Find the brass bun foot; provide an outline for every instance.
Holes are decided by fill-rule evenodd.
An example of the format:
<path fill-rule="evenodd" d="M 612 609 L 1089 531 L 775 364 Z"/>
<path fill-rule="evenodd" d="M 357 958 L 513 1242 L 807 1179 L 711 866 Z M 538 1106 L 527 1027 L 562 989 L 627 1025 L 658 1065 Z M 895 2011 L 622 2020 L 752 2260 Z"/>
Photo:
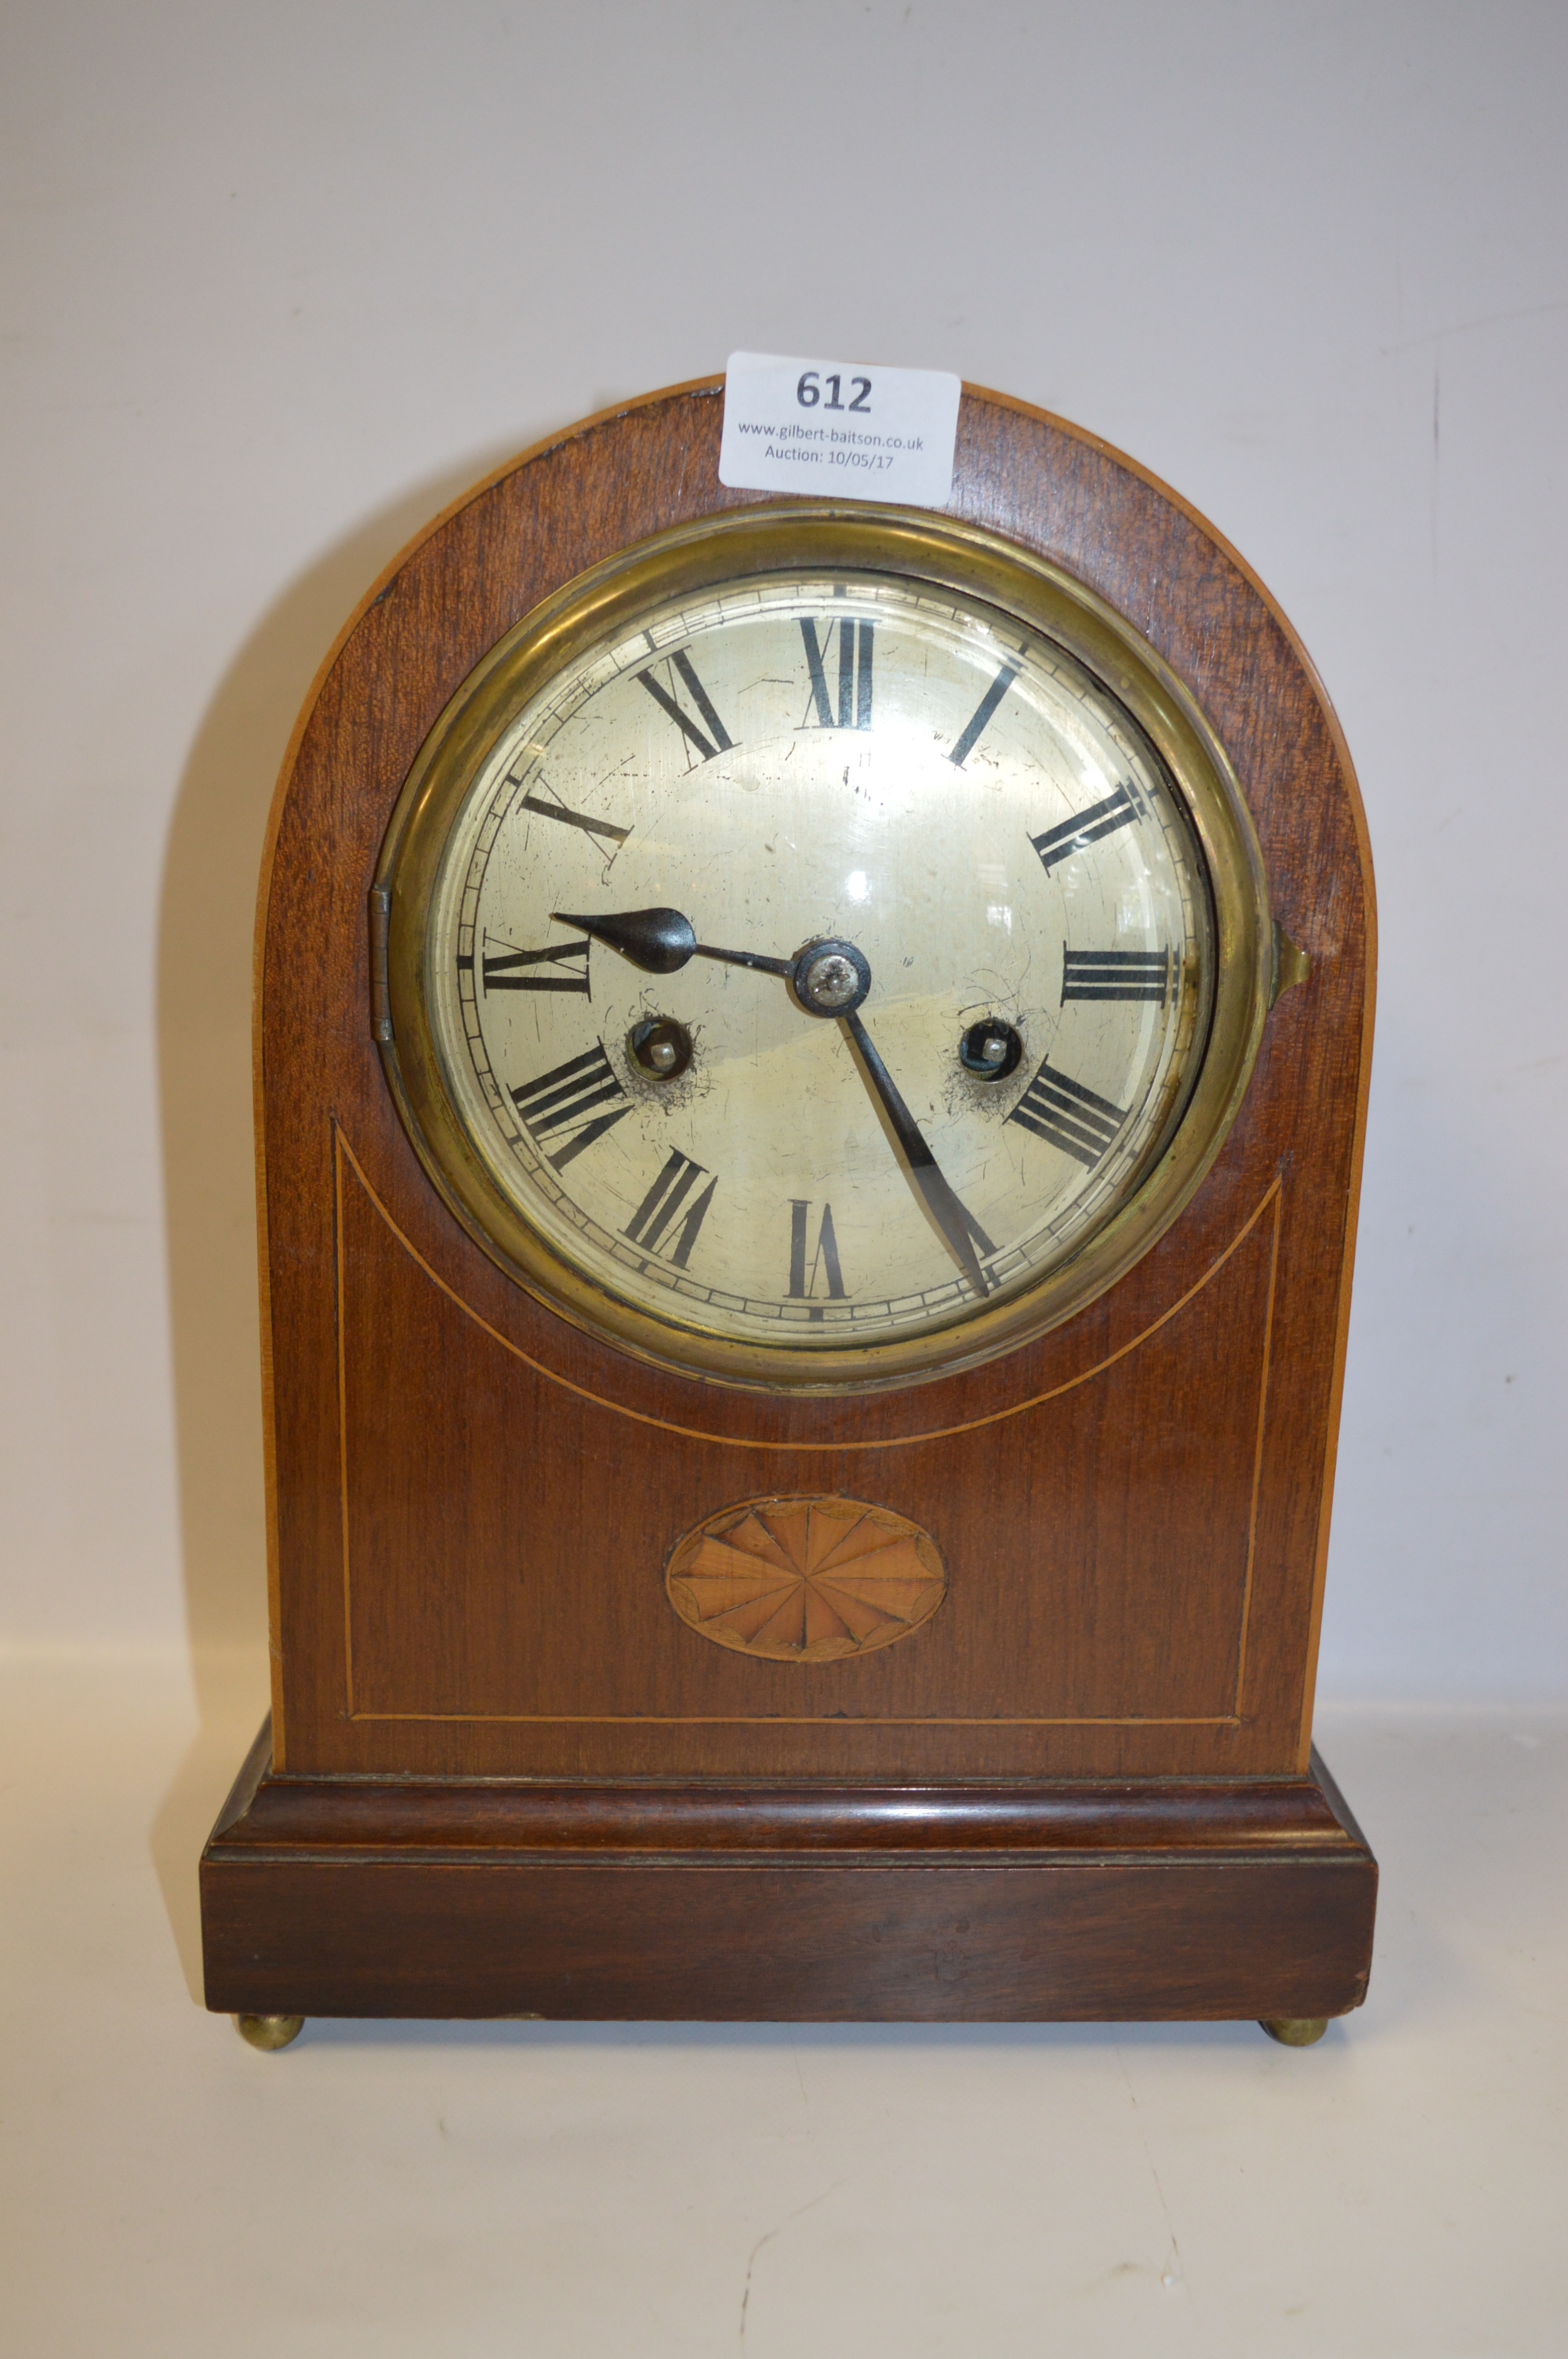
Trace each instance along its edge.
<path fill-rule="evenodd" d="M 278 2050 L 292 2043 L 301 2031 L 305 2019 L 303 2016 L 242 2013 L 234 2017 L 235 2026 L 243 2038 L 258 2049 L 268 2052 Z"/>
<path fill-rule="evenodd" d="M 1281 2018 L 1260 2019 L 1260 2027 L 1274 2040 L 1290 2047 L 1304 2047 L 1315 2044 L 1326 2032 L 1328 2017 L 1318 2018 Z"/>

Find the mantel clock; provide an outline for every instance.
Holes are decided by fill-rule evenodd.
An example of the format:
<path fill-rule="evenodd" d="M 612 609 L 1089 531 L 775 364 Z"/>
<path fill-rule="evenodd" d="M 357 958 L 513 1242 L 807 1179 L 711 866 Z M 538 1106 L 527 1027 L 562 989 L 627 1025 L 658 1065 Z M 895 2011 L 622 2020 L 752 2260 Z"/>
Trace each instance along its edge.
<path fill-rule="evenodd" d="M 344 631 L 296 733 L 276 804 L 258 917 L 256 1064 L 275 1706 L 202 1861 L 209 2002 L 277 2045 L 306 2014 L 749 2017 L 1252 2017 L 1297 2039 L 1360 2001 L 1369 1962 L 1376 1864 L 1309 1742 L 1371 1017 L 1374 913 L 1360 801 L 1335 717 L 1287 624 L 1234 553 L 1175 495 L 1100 442 L 1025 406 L 965 389 L 951 503 L 940 511 L 761 496 L 720 486 L 720 380 L 659 394 L 540 445 L 449 510 L 394 566 Z"/>

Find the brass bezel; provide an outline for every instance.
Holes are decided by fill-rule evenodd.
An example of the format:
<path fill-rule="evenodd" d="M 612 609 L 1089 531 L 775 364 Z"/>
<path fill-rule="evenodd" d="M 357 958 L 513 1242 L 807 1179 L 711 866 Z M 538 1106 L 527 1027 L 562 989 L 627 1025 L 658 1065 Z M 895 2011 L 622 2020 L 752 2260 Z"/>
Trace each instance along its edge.
<path fill-rule="evenodd" d="M 548 1308 L 627 1353 L 683 1375 L 743 1388 L 824 1395 L 876 1390 L 943 1377 L 1014 1350 L 1064 1321 L 1120 1278 L 1178 1217 L 1215 1160 L 1239 1107 L 1260 1045 L 1273 965 L 1267 879 L 1254 829 L 1226 751 L 1184 687 L 1127 619 L 1055 564 L 988 530 L 923 511 L 795 502 L 706 516 L 627 549 L 566 583 L 509 631 L 471 671 L 426 738 L 395 808 L 377 865 L 376 890 L 390 895 L 386 974 L 390 1019 L 381 1055 L 398 1111 L 424 1168 L 454 1216 L 499 1266 Z M 978 599 L 1063 646 L 1121 701 L 1158 752 L 1184 803 L 1207 866 L 1216 951 L 1214 1003 L 1198 1071 L 1174 1121 L 1126 1203 L 1033 1289 L 937 1332 L 850 1348 L 765 1346 L 709 1333 L 633 1307 L 560 1257 L 501 1192 L 461 1126 L 445 1087 L 426 1006 L 426 952 L 430 905 L 448 834 L 476 773 L 513 716 L 560 669 L 640 612 L 746 576 L 833 569 L 899 575 Z"/>

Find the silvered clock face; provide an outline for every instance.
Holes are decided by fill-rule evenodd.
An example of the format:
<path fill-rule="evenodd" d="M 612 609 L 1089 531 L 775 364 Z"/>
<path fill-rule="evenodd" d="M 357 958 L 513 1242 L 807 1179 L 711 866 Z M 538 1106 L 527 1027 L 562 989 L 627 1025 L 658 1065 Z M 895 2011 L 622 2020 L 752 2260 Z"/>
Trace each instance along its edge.
<path fill-rule="evenodd" d="M 630 618 L 557 670 L 492 731 L 447 825 L 424 917 L 422 995 L 442 1090 L 490 1188 L 557 1260 L 667 1332 L 677 1362 L 682 1334 L 814 1358 L 945 1336 L 1045 1282 L 1115 1218 L 1171 1136 L 1203 1054 L 1214 989 L 1214 932 L 1206 865 L 1183 798 L 1130 712 L 1065 650 L 1024 624 L 945 588 L 892 574 L 804 572 L 733 579 Z"/>

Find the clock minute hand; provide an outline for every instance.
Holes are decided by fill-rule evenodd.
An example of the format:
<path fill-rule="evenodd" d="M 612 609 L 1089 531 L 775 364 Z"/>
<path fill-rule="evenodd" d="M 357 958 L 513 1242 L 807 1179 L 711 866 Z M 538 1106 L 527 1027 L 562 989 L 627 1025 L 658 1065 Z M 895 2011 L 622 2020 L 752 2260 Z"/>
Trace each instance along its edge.
<path fill-rule="evenodd" d="M 733 951 L 698 943 L 689 920 L 682 913 L 665 907 L 592 917 L 552 911 L 554 920 L 579 929 L 613 949 L 643 972 L 661 974 L 677 972 L 695 955 L 784 977 L 793 974 L 794 962 L 752 952 Z"/>
<path fill-rule="evenodd" d="M 985 1298 L 991 1289 L 975 1252 L 970 1237 L 975 1236 L 989 1253 L 993 1250 L 989 1240 L 979 1230 L 941 1171 L 931 1150 L 876 1049 L 858 1013 L 850 1010 L 840 1018 L 851 1036 L 861 1064 L 888 1118 L 913 1180 L 954 1256 L 978 1294 Z"/>

